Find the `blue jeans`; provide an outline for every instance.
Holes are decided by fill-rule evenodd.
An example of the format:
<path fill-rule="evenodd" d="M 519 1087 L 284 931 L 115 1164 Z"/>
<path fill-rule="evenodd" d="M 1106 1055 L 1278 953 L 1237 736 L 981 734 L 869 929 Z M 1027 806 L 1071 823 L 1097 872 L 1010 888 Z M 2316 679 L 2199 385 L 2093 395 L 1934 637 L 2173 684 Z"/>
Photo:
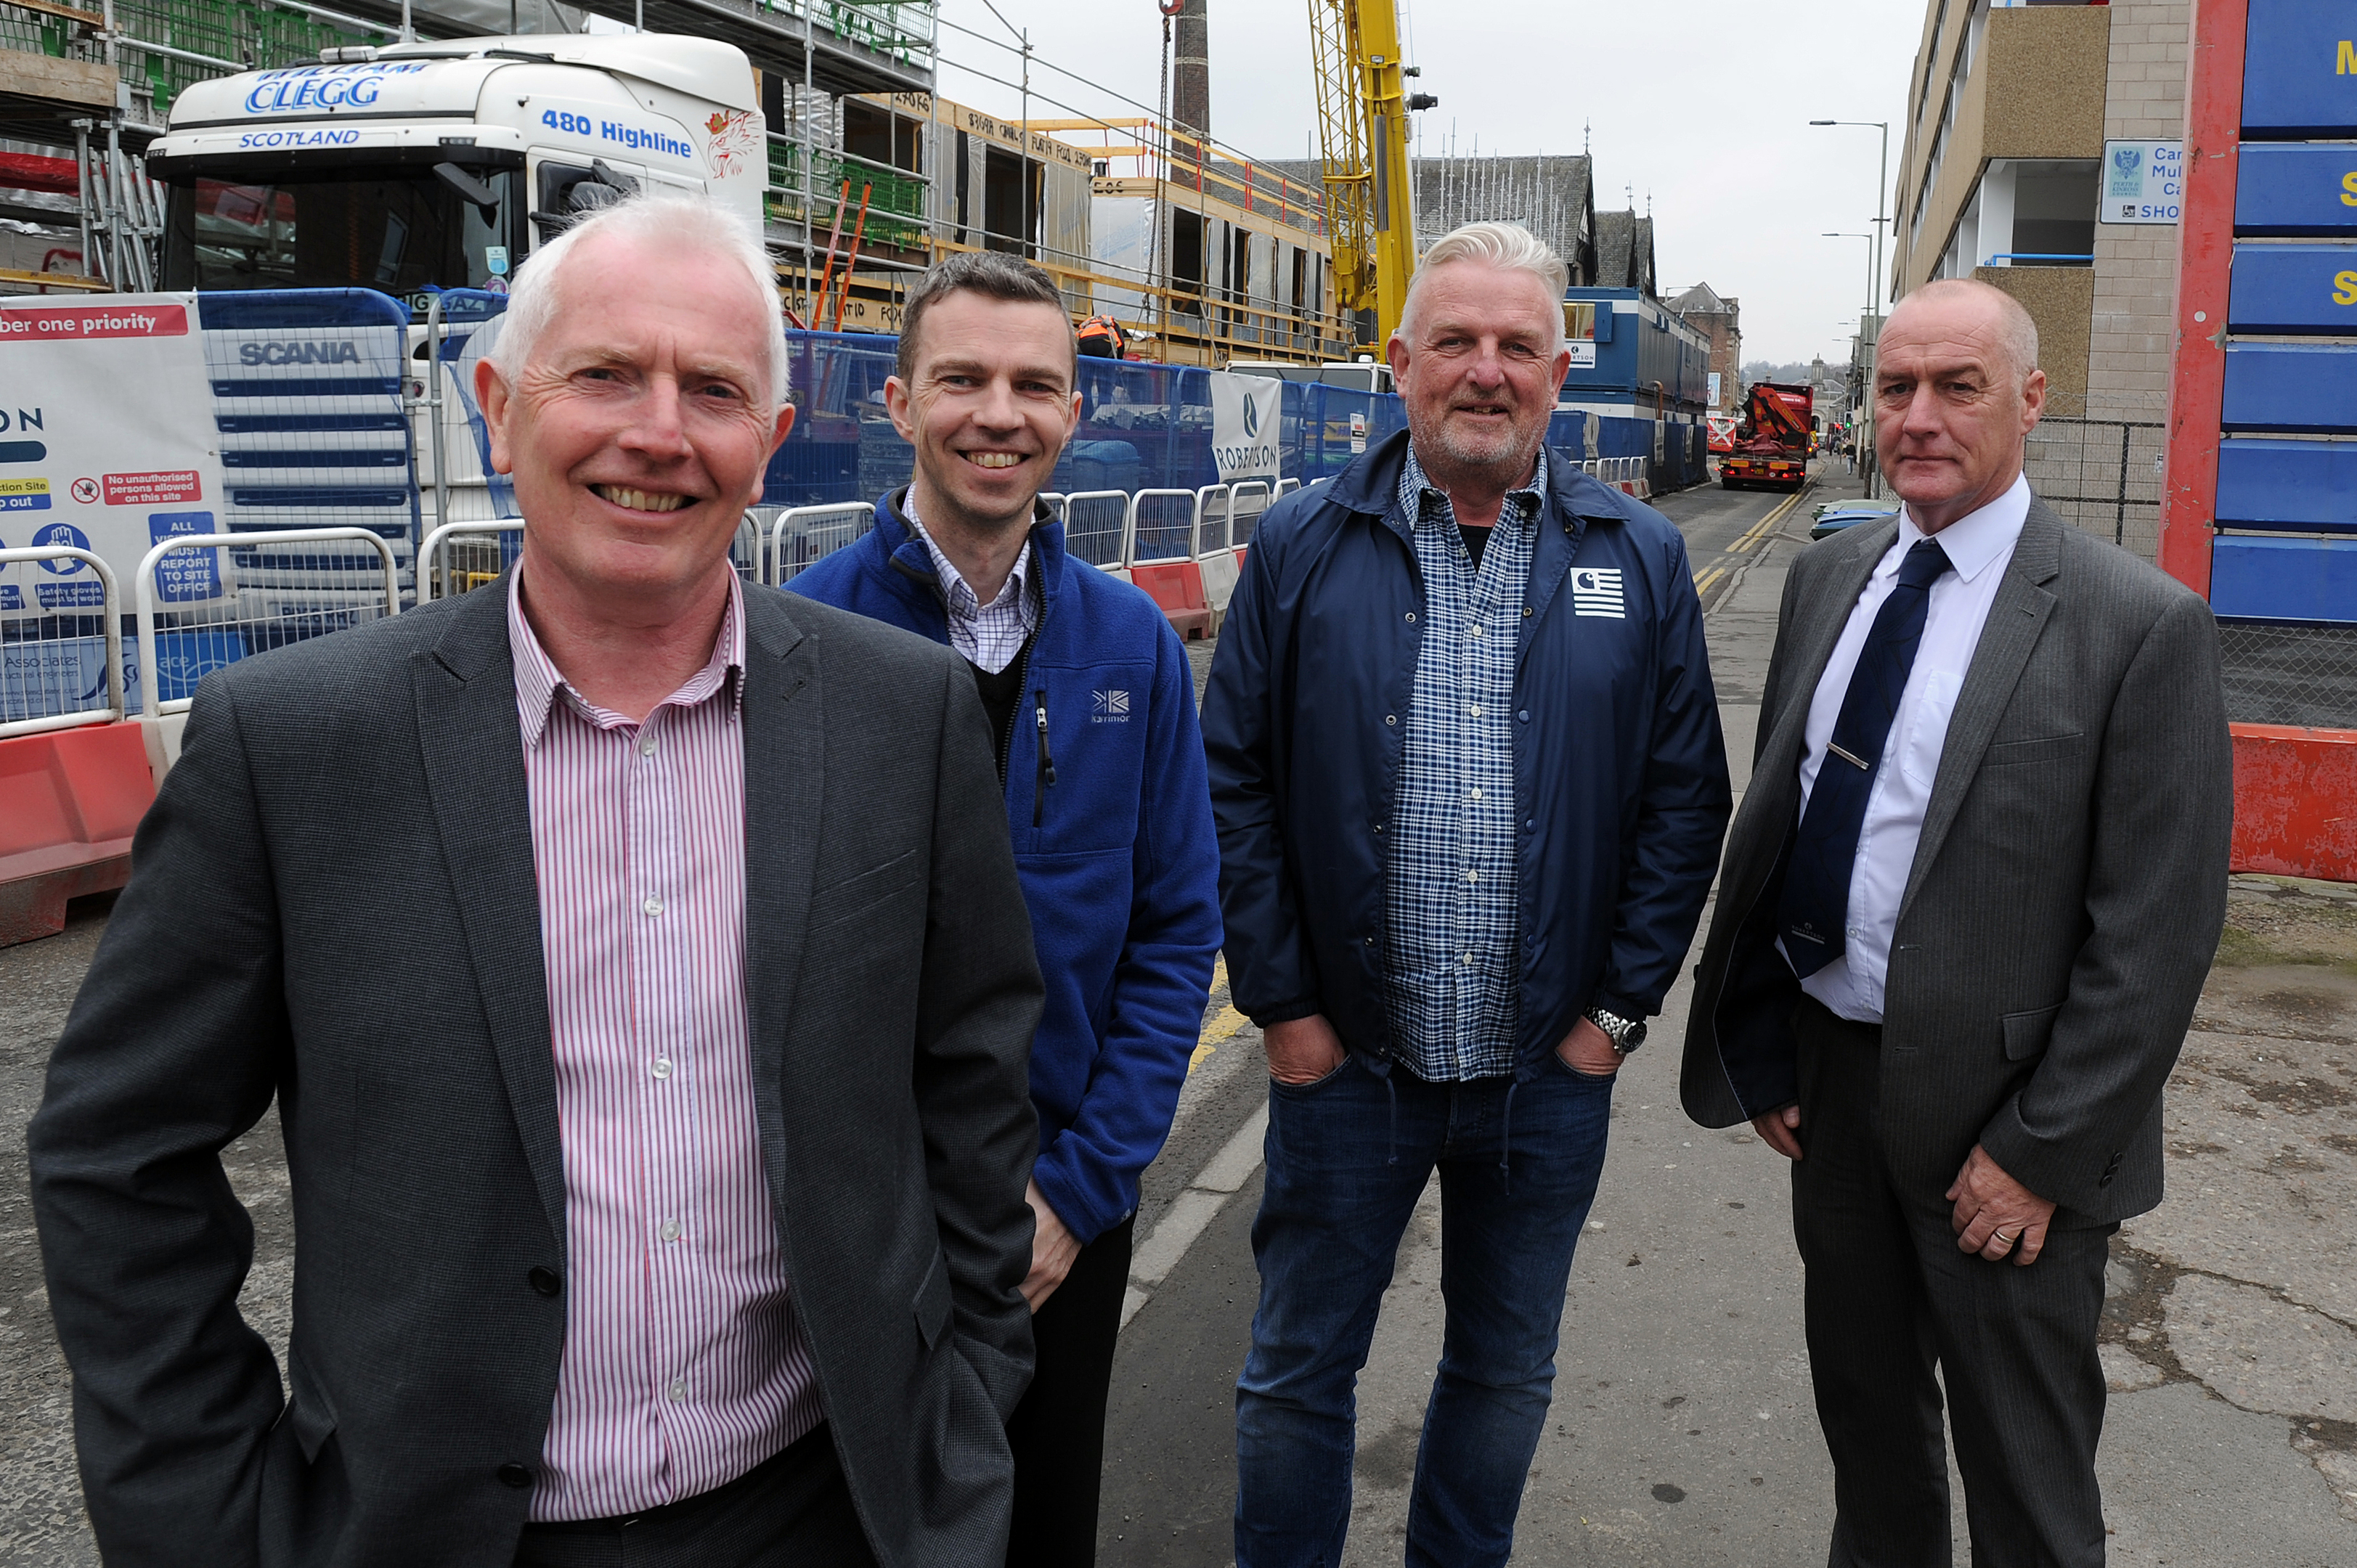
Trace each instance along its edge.
<path fill-rule="evenodd" d="M 1559 1326 L 1574 1248 L 1596 1192 L 1606 1148 L 1613 1079 L 1583 1077 L 1552 1057 L 1530 1077 L 1429 1084 L 1392 1065 L 1354 1055 L 1327 1078 L 1302 1087 L 1272 1082 L 1265 1197 L 1252 1233 L 1262 1283 L 1251 1348 L 1237 1391 L 1240 1487 L 1234 1524 L 1237 1568 L 1337 1568 L 1351 1513 L 1356 1378 L 1364 1362 L 1406 1223 L 1436 1165 L 1441 1179 L 1445 1343 L 1424 1423 L 1408 1518 L 1406 1562 L 1416 1568 L 1471 1568 L 1507 1562 L 1522 1492 L 1548 1409 Z"/>

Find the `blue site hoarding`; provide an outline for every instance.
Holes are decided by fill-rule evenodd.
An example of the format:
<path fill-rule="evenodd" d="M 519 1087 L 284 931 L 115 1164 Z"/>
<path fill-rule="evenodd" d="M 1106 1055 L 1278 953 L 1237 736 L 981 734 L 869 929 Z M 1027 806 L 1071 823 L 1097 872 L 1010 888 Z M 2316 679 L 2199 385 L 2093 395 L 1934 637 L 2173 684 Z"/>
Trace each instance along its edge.
<path fill-rule="evenodd" d="M 2249 0 L 2228 320 L 2214 518 L 2219 531 L 2212 548 L 2212 604 L 2221 618 L 2314 623 L 2357 623 L 2357 448 L 2338 438 L 2357 435 L 2357 0 Z"/>

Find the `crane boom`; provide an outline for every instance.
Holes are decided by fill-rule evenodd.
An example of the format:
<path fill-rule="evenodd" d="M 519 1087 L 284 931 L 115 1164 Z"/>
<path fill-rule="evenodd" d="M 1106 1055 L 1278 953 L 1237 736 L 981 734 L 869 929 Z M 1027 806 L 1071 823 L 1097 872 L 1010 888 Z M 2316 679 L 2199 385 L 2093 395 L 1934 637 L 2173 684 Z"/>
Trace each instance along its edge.
<path fill-rule="evenodd" d="M 1324 182 L 1327 193 L 1336 296 L 1345 310 L 1374 312 L 1378 349 L 1397 326 L 1416 259 L 1413 180 L 1409 159 L 1409 111 L 1433 102 L 1420 93 L 1412 102 L 1405 95 L 1396 0 L 1308 0 Z"/>

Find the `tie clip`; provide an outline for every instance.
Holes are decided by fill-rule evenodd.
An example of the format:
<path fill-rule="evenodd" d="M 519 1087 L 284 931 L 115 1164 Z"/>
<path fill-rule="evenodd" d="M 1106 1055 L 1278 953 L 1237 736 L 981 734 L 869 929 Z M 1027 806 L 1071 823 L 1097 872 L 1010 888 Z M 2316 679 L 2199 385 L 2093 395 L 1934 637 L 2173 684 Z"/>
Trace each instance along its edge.
<path fill-rule="evenodd" d="M 1829 741 L 1828 751 L 1862 770 L 1872 771 L 1869 764 L 1836 744 Z"/>

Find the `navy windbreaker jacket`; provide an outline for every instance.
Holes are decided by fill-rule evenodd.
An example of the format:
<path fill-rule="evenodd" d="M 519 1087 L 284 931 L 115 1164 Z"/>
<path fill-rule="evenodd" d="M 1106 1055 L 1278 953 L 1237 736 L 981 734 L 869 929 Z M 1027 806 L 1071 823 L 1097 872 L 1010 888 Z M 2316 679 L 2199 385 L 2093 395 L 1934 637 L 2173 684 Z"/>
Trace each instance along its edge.
<path fill-rule="evenodd" d="M 1189 657 L 1168 622 L 1145 593 L 1066 554 L 1062 524 L 1048 521 L 1031 531 L 1032 567 L 1045 610 L 1027 657 L 1014 723 L 1000 737 L 1008 824 L 1048 996 L 1033 1044 L 1029 1077 L 1042 1139 L 1035 1177 L 1048 1204 L 1084 1244 L 1135 1211 L 1140 1174 L 1163 1146 L 1199 1035 L 1222 932 L 1216 895 L 1218 861 Z M 949 643 L 946 610 L 930 554 L 896 508 L 897 495 L 878 500 L 873 531 L 799 573 L 788 589 Z M 1047 751 L 1043 757 L 1039 710 L 1044 703 Z"/>
<path fill-rule="evenodd" d="M 1731 797 L 1698 600 L 1682 536 L 1660 513 L 1557 461 L 1552 463 L 1518 634 L 1513 736 L 1522 960 L 1518 1073 L 1531 1071 L 1593 1004 L 1633 1019 L 1657 1014 L 1692 939 L 1716 869 Z M 1202 717 L 1221 854 L 1228 976 L 1237 1008 L 1263 1025 L 1323 1013 L 1350 1050 L 1391 1055 L 1382 993 L 1387 844 L 1422 630 L 1424 591 L 1410 537 L 1394 513 L 1408 436 L 1387 438 L 1331 481 L 1287 494 L 1260 521 L 1222 632 Z M 1607 614 L 1593 592 L 1578 614 L 1567 585 L 1609 590 L 1597 572 L 1619 572 L 1622 615 Z"/>

